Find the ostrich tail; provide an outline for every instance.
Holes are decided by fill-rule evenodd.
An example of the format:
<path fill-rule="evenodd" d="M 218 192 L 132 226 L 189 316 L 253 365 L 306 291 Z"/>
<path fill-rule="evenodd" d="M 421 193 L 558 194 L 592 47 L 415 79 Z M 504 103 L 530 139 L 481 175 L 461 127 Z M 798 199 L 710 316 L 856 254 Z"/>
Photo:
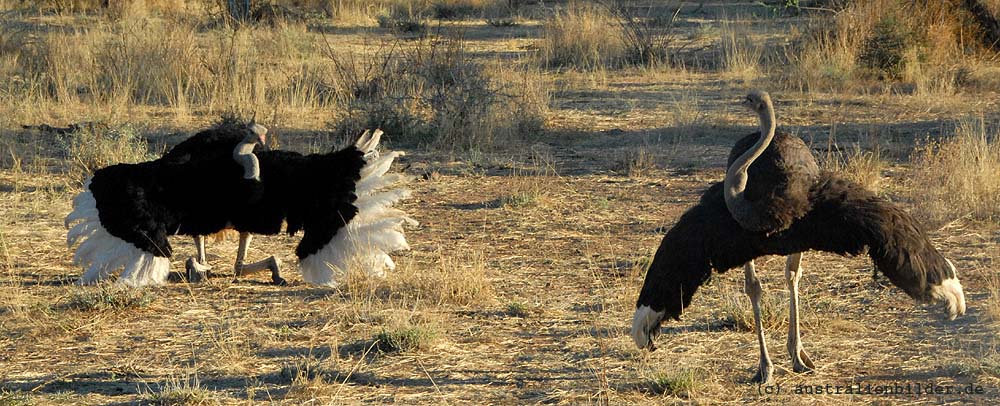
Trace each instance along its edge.
<path fill-rule="evenodd" d="M 73 211 L 65 218 L 65 225 L 69 230 L 67 234 L 67 245 L 71 248 L 79 243 L 73 258 L 73 263 L 86 269 L 77 284 L 92 284 L 108 278 L 120 269 L 124 269 L 117 282 L 133 287 L 162 284 L 166 281 L 169 271 L 169 259 L 142 250 L 130 243 L 109 233 L 101 223 L 96 201 L 90 189 L 90 180 L 88 180 L 83 191 L 73 199 Z"/>
<path fill-rule="evenodd" d="M 355 184 L 357 199 L 353 204 L 359 211 L 345 226 L 338 230 L 330 241 L 316 252 L 301 258 L 300 265 L 304 281 L 321 285 L 336 286 L 350 270 L 355 269 L 379 276 L 384 275 L 385 269 L 392 270 L 396 266 L 390 256 L 393 252 L 409 249 L 404 233 L 404 225 L 416 226 L 418 223 L 393 205 L 410 196 L 410 190 L 403 186 L 411 179 L 403 174 L 386 174 L 394 159 L 402 152 L 390 152 L 379 156 L 367 153 L 375 150 L 382 132 L 377 129 L 372 135 L 366 132 L 356 144 L 357 148 L 366 154 L 360 180 Z"/>
<path fill-rule="evenodd" d="M 380 141 L 380 139 L 383 134 L 382 129 L 376 129 L 375 131 L 365 130 L 364 132 L 355 143 L 355 147 L 365 155 L 375 151 Z"/>
<path fill-rule="evenodd" d="M 966 311 L 964 293 L 953 264 L 936 249 L 915 218 L 898 206 L 864 189 L 860 185 L 826 174 L 812 191 L 813 210 L 797 225 L 794 238 L 808 243 L 808 248 L 843 254 L 860 254 L 867 248 L 869 255 L 878 269 L 895 285 L 920 302 L 938 301 L 945 305 L 948 317 L 953 319 Z"/>

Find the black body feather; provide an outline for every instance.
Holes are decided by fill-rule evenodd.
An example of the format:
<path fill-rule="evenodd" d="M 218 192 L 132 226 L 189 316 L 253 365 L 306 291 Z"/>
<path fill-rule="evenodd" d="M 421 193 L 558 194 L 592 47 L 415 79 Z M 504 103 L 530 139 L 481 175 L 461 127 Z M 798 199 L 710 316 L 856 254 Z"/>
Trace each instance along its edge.
<path fill-rule="evenodd" d="M 753 161 L 747 171 L 748 181 L 743 197 L 752 204 L 754 216 L 752 224 L 743 224 L 744 228 L 765 233 L 773 233 L 787 229 L 795 220 L 804 216 L 809 209 L 809 196 L 810 188 L 816 181 L 819 175 L 819 168 L 808 146 L 799 138 L 777 130 L 771 143 L 759 157 Z M 747 151 L 757 142 L 761 135 L 759 131 L 741 138 L 731 150 L 727 163 L 727 170 L 736 159 Z"/>

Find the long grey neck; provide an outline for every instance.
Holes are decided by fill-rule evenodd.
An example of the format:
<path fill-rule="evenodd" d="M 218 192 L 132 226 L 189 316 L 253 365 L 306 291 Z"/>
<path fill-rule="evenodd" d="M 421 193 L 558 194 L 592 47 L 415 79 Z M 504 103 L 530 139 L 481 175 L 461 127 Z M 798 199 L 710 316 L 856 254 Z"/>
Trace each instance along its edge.
<path fill-rule="evenodd" d="M 244 179 L 260 180 L 260 168 L 258 158 L 253 154 L 253 150 L 256 144 L 255 142 L 245 141 L 237 145 L 233 152 L 233 159 L 242 166 L 244 170 Z"/>
<path fill-rule="evenodd" d="M 772 105 L 768 102 L 764 111 L 759 113 L 760 131 L 761 135 L 756 143 L 733 162 L 728 169 L 724 184 L 724 192 L 725 201 L 730 212 L 738 221 L 751 213 L 752 209 L 749 202 L 743 196 L 748 180 L 747 172 L 750 166 L 766 149 L 774 137 L 776 126 L 775 114 Z"/>

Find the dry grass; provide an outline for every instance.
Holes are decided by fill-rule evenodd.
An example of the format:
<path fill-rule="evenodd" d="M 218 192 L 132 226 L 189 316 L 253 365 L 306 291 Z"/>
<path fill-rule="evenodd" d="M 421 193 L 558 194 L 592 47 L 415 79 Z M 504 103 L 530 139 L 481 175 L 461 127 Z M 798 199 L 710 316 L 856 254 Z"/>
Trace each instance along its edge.
<path fill-rule="evenodd" d="M 489 150 L 500 144 L 507 144 L 536 135 L 544 123 L 547 111 L 548 93 L 537 71 L 515 67 L 491 67 L 473 59 L 465 50 L 463 42 L 452 40 L 430 40 L 408 50 L 399 50 L 394 44 L 385 46 L 372 56 L 361 59 L 350 56 L 336 60 L 336 76 L 341 85 L 335 97 L 337 106 L 346 112 L 334 125 L 336 135 L 356 134 L 363 128 L 381 127 L 395 139 L 411 144 L 423 144 L 445 150 Z"/>
<path fill-rule="evenodd" d="M 630 177 L 638 177 L 647 176 L 653 173 L 658 168 L 654 157 L 647 147 L 640 147 L 635 149 L 626 151 L 625 155 L 622 160 L 622 166 L 625 174 Z"/>
<path fill-rule="evenodd" d="M 834 142 L 836 136 L 831 134 L 825 153 L 820 156 L 819 162 L 822 170 L 835 172 L 846 178 L 859 184 L 867 189 L 880 192 L 884 178 L 883 173 L 890 164 L 883 158 L 881 148 L 878 144 L 867 150 L 862 148 L 861 143 L 854 143 L 845 150 Z"/>
<path fill-rule="evenodd" d="M 572 2 L 563 10 L 557 11 L 550 21 L 546 22 L 541 47 L 541 60 L 544 65 L 550 67 L 571 67 L 584 70 L 595 70 L 621 65 L 627 55 L 626 42 L 617 29 L 617 22 L 606 8 L 584 2 Z"/>
<path fill-rule="evenodd" d="M 723 303 L 719 309 L 721 320 L 726 324 L 731 325 L 738 331 L 751 332 L 755 331 L 755 322 L 750 300 L 744 292 L 735 289 L 725 290 L 723 297 Z M 766 332 L 775 332 L 787 329 L 788 317 L 788 293 L 782 290 L 765 292 L 761 300 L 761 321 Z"/>
<path fill-rule="evenodd" d="M 90 175 L 98 169 L 119 163 L 133 163 L 145 161 L 153 158 L 146 140 L 135 127 L 126 124 L 112 128 L 104 125 L 96 124 L 89 124 L 63 138 L 61 142 L 65 143 L 66 155 L 71 164 L 67 174 L 70 181 L 82 183 Z"/>
<path fill-rule="evenodd" d="M 920 214 L 935 225 L 966 217 L 979 220 L 996 221 L 1000 216 L 1000 178 L 996 177 L 1000 170 L 1000 133 L 996 128 L 989 127 L 982 118 L 961 120 L 951 136 L 929 143 L 915 152 L 912 158 L 915 170 L 912 194 Z"/>
<path fill-rule="evenodd" d="M 763 50 L 758 40 L 753 37 L 749 27 L 752 23 L 737 21 L 724 20 L 720 31 L 721 41 L 720 47 L 722 54 L 720 58 L 724 72 L 747 84 L 757 78 L 762 72 L 762 54 Z"/>
<path fill-rule="evenodd" d="M 819 22 L 815 28 L 808 30 L 797 50 L 788 56 L 794 65 L 789 78 L 794 87 L 821 90 L 865 90 L 888 83 L 896 85 L 887 88 L 912 93 L 942 95 L 955 93 L 959 78 L 960 67 L 973 65 L 983 54 L 976 50 L 976 29 L 969 25 L 970 18 L 953 2 L 914 3 L 896 0 L 880 0 L 876 1 L 852 2 L 832 19 Z"/>
<path fill-rule="evenodd" d="M 415 300 L 428 302 L 436 305 L 449 304 L 462 306 L 479 305 L 487 305 L 495 300 L 495 293 L 484 258 L 480 252 L 469 253 L 465 255 L 453 252 L 448 254 L 440 251 L 437 266 L 426 267 L 404 266 L 391 280 L 395 286 L 394 290 Z"/>
<path fill-rule="evenodd" d="M 985 282 L 987 291 L 989 296 L 984 304 L 987 318 L 995 324 L 1000 325 L 1000 275 L 994 273 L 990 273 Z"/>
<path fill-rule="evenodd" d="M 156 299 L 155 295 L 147 290 L 138 290 L 110 284 L 101 284 L 95 287 L 82 287 L 75 290 L 60 307 L 64 309 L 68 309 L 86 312 L 103 311 L 118 311 L 146 307 Z"/>
<path fill-rule="evenodd" d="M 199 1 L 168 13 L 153 6 L 119 15 L 11 11 L 0 28 L 0 138 L 0 354 L 0 404 L 391 404 L 537 404 L 752 403 L 837 405 L 894 402 L 989 403 L 1000 387 L 995 341 L 997 284 L 991 268 L 1000 257 L 995 216 L 972 222 L 960 221 L 932 232 L 932 240 L 960 269 L 971 313 L 951 323 L 916 306 L 900 290 L 872 280 L 870 261 L 808 252 L 802 284 L 804 344 L 819 368 L 813 374 L 795 374 L 783 348 L 788 306 L 778 257 L 758 261 L 765 284 L 765 332 L 782 386 L 915 381 L 985 386 L 987 395 L 898 398 L 826 395 L 763 394 L 747 381 L 757 366 L 757 346 L 740 270 L 713 275 L 679 321 L 665 321 L 656 353 L 637 350 L 628 335 L 636 296 L 661 236 L 720 174 L 734 138 L 747 132 L 747 115 L 734 104 L 748 85 L 769 87 L 764 75 L 803 67 L 795 61 L 826 56 L 788 48 L 789 68 L 769 47 L 795 39 L 788 33 L 823 12 L 732 21 L 726 15 L 760 15 L 768 10 L 746 2 L 688 5 L 671 24 L 672 8 L 647 1 L 632 9 L 656 35 L 675 33 L 691 42 L 665 44 L 672 63 L 623 67 L 634 62 L 627 40 L 621 59 L 540 70 L 551 23 L 570 10 L 560 3 L 515 2 L 517 26 L 495 27 L 477 17 L 493 18 L 489 2 L 436 2 L 479 7 L 453 20 L 434 20 L 434 1 L 371 1 L 276 1 L 306 16 L 233 29 Z M 384 126 L 391 147 L 409 152 L 395 167 L 418 178 L 404 206 L 422 225 L 406 231 L 413 250 L 393 256 L 398 268 L 383 278 L 353 271 L 337 290 L 306 285 L 295 270 L 297 236 L 255 237 L 249 257 L 279 256 L 290 286 L 271 286 L 266 275 L 231 279 L 236 241 L 211 241 L 207 250 L 216 275 L 205 284 L 175 284 L 136 291 L 70 286 L 82 272 L 71 264 L 62 223 L 84 172 L 110 162 L 139 160 L 148 148 L 160 152 L 230 110 L 247 116 L 254 111 L 290 151 L 325 151 L 360 126 Z M 943 199 L 932 209 L 949 218 L 971 214 L 975 199 L 990 201 L 985 188 L 947 185 L 989 184 L 987 160 L 995 151 L 995 63 L 983 57 L 955 69 L 956 88 L 927 86 L 942 97 L 919 93 L 914 78 L 939 69 L 917 55 L 919 72 L 881 78 L 858 63 L 864 40 L 854 40 L 851 57 L 830 54 L 827 59 L 844 62 L 844 86 L 830 86 L 820 64 L 800 89 L 782 92 L 781 122 L 806 140 L 833 140 L 817 158 L 907 206 Z M 915 140 L 942 127 L 944 120 L 982 111 L 987 124 L 965 132 L 986 134 L 984 144 L 946 136 L 905 160 Z M 102 120 L 111 129 L 77 139 L 19 127 L 23 124 L 61 126 Z M 424 40 L 374 27 L 378 16 L 415 18 L 430 24 Z M 188 238 L 174 238 L 174 272 L 193 248 Z M 755 81 L 739 73 L 759 47 L 763 64 Z M 615 42 L 615 19 L 590 38 Z M 121 124 L 135 129 L 132 142 L 114 138 Z M 944 185 L 933 197 L 917 197 L 925 184 Z M 24 4 L 0 1 L 9 10 Z"/>
<path fill-rule="evenodd" d="M 704 372 L 693 369 L 682 369 L 678 371 L 668 372 L 661 371 L 653 373 L 647 379 L 648 390 L 652 393 L 667 396 L 675 396 L 683 398 L 689 398 L 696 397 L 696 393 L 705 388 L 704 379 Z"/>
<path fill-rule="evenodd" d="M 151 391 L 145 396 L 147 404 L 158 406 L 208 406 L 221 404 L 212 391 L 206 388 L 202 387 L 198 377 L 194 377 L 181 379 L 173 377 L 158 387 L 155 391 Z"/>

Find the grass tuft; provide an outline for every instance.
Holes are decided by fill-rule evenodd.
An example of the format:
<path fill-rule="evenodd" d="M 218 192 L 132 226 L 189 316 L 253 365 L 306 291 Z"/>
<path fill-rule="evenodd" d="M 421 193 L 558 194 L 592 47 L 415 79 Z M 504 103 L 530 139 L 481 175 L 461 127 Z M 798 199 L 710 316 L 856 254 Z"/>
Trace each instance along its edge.
<path fill-rule="evenodd" d="M 68 175 L 73 181 L 81 181 L 98 169 L 119 163 L 136 163 L 152 159 L 146 139 L 142 136 L 137 128 L 131 125 L 124 125 L 113 127 L 94 123 L 79 127 L 78 130 L 62 138 L 67 155 L 72 163 Z"/>
<path fill-rule="evenodd" d="M 438 332 L 426 326 L 407 326 L 398 328 L 384 328 L 374 335 L 375 347 L 378 351 L 383 353 L 406 352 L 425 351 L 431 348 L 438 336 Z"/>
<path fill-rule="evenodd" d="M 722 67 L 726 72 L 744 82 L 749 82 L 758 77 L 762 72 L 761 63 L 762 49 L 758 41 L 754 39 L 750 32 L 748 24 L 725 20 L 720 31 L 721 39 L 721 54 Z"/>
<path fill-rule="evenodd" d="M 679 397 L 690 398 L 705 386 L 704 378 L 702 373 L 694 369 L 684 369 L 674 372 L 657 372 L 652 374 L 646 381 L 646 386 L 652 393 Z"/>
<path fill-rule="evenodd" d="M 213 391 L 206 388 L 201 387 L 198 376 L 192 377 L 194 378 L 181 380 L 174 378 L 169 380 L 161 386 L 159 391 L 146 394 L 145 399 L 147 404 L 158 406 L 201 406 L 218 405 L 222 403 L 216 397 Z"/>
<path fill-rule="evenodd" d="M 1000 129 L 987 127 L 984 119 L 963 119 L 956 127 L 952 136 L 931 142 L 916 151 L 911 159 L 915 171 L 911 193 L 919 215 L 932 224 L 940 225 L 964 217 L 985 221 L 1000 222 L 1000 174 Z"/>
<path fill-rule="evenodd" d="M 33 404 L 31 397 L 28 393 L 17 391 L 11 391 L 5 388 L 0 388 L 0 405 L 7 406 L 29 406 Z"/>
<path fill-rule="evenodd" d="M 573 67 L 584 70 L 592 70 L 620 65 L 626 54 L 624 39 L 614 30 L 615 21 L 606 9 L 593 5 L 586 5 L 582 3 L 572 3 L 566 9 L 558 12 L 545 25 L 541 47 L 543 64 L 548 67 Z"/>
<path fill-rule="evenodd" d="M 883 157 L 881 148 L 877 145 L 869 151 L 864 150 L 859 144 L 855 143 L 846 151 L 835 147 L 831 140 L 825 154 L 821 155 L 819 161 L 821 169 L 835 172 L 847 179 L 854 181 L 863 186 L 868 190 L 879 191 L 883 177 L 882 173 L 888 168 L 889 164 Z"/>
<path fill-rule="evenodd" d="M 732 325 L 737 331 L 755 331 L 755 326 L 754 316 L 750 299 L 742 292 L 738 292 L 733 289 L 728 289 L 723 295 L 723 300 L 718 310 L 724 323 Z M 765 292 L 761 300 L 761 320 L 765 331 L 778 331 L 787 325 L 787 292 Z"/>
<path fill-rule="evenodd" d="M 393 283 L 393 289 L 398 296 L 431 302 L 437 304 L 452 304 L 462 306 L 490 303 L 495 300 L 495 291 L 489 278 L 485 258 L 481 252 L 465 253 L 451 251 L 438 253 L 437 261 L 426 267 L 416 266 L 412 263 L 399 267 L 390 279 Z"/>
<path fill-rule="evenodd" d="M 625 173 L 629 177 L 642 177 L 651 175 L 657 168 L 656 159 L 647 147 L 640 147 L 626 152 L 621 165 Z"/>
<path fill-rule="evenodd" d="M 109 283 L 104 283 L 94 287 L 75 288 L 64 304 L 65 308 L 83 311 L 125 310 L 146 307 L 156 299 L 156 295 L 148 290 L 131 288 Z"/>
<path fill-rule="evenodd" d="M 517 301 L 513 301 L 508 303 L 504 311 L 507 316 L 513 317 L 526 318 L 531 314 L 531 310 L 528 305 Z"/>

